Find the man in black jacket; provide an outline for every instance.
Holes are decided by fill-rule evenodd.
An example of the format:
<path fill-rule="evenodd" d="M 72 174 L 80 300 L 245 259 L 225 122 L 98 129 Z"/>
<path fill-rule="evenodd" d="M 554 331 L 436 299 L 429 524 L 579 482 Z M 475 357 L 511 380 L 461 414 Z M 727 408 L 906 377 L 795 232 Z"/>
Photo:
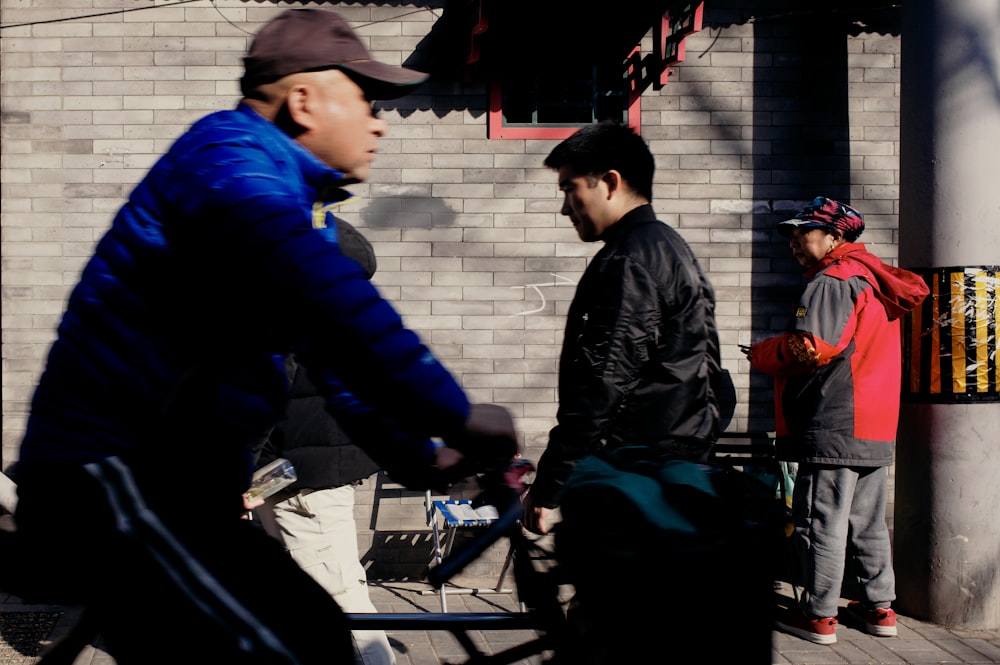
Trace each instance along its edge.
<path fill-rule="evenodd" d="M 661 661 L 663 648 L 676 648 L 679 640 L 698 640 L 707 626 L 719 629 L 697 586 L 704 569 L 697 562 L 708 558 L 678 548 L 655 527 L 642 528 L 635 519 L 644 505 L 628 501 L 660 492 L 643 493 L 643 476 L 611 473 L 598 480 L 624 491 L 614 497 L 616 509 L 602 499 L 602 489 L 572 473 L 587 456 L 615 461 L 625 454 L 656 474 L 671 465 L 686 463 L 691 475 L 699 479 L 703 472 L 692 462 L 703 459 L 717 437 L 719 418 L 717 388 L 720 371 L 719 345 L 714 317 L 714 292 L 688 246 L 678 233 L 657 219 L 651 206 L 654 159 L 643 139 L 626 126 L 604 123 L 585 127 L 555 147 L 544 162 L 556 172 L 564 200 L 562 209 L 584 242 L 604 242 L 581 278 L 569 309 L 559 369 L 559 404 L 557 419 L 524 504 L 524 527 L 542 535 L 552 528 L 555 507 L 563 507 L 562 521 L 555 536 L 556 557 L 576 591 L 570 614 L 575 631 L 566 642 L 564 661 L 580 665 Z M 710 494 L 694 493 L 677 502 L 697 512 L 714 503 Z M 656 518 L 672 512 L 678 503 L 653 508 Z M 704 588 L 712 603 L 719 602 L 713 586 Z M 572 496 L 566 490 L 581 483 Z"/>
<path fill-rule="evenodd" d="M 525 527 L 540 534 L 548 533 L 552 510 L 559 505 L 560 493 L 576 462 L 589 454 L 629 446 L 645 447 L 657 459 L 698 460 L 716 440 L 719 418 L 717 395 L 720 370 L 719 344 L 714 316 L 714 292 L 686 242 L 677 232 L 657 219 L 651 206 L 654 159 L 643 139 L 626 126 L 603 123 L 586 127 L 556 146 L 545 160 L 545 165 L 557 171 L 559 186 L 565 197 L 561 213 L 569 217 L 583 242 L 604 242 L 582 277 L 569 310 L 559 368 L 559 404 L 557 419 L 525 503 Z"/>

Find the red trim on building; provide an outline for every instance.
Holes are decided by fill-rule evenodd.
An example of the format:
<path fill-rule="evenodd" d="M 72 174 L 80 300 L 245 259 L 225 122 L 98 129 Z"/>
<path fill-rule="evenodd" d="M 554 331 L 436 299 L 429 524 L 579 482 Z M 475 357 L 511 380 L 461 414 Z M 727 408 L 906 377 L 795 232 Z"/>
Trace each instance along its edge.
<path fill-rule="evenodd" d="M 676 20 L 672 20 L 670 11 L 665 13 L 659 25 L 654 25 L 654 52 L 653 57 L 660 61 L 662 69 L 659 79 L 659 86 L 653 86 L 658 89 L 668 82 L 669 66 L 685 60 L 686 56 L 685 37 L 702 29 L 704 3 L 699 1 L 691 12 L 690 6 L 686 7 L 687 13 L 675 14 Z"/>
<path fill-rule="evenodd" d="M 579 126 L 575 125 L 558 127 L 505 127 L 503 123 L 502 102 L 502 86 L 499 80 L 494 79 L 490 84 L 488 124 L 487 137 L 491 139 L 551 139 L 560 140 L 568 137 L 578 130 Z M 639 133 L 640 125 L 641 95 L 631 93 L 628 108 L 629 126 Z"/>

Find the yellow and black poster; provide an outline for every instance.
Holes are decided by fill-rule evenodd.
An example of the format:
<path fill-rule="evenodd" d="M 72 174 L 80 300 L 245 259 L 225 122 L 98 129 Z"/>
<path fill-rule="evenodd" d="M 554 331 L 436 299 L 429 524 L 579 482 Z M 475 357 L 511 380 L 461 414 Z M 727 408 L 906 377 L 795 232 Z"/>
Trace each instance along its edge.
<path fill-rule="evenodd" d="M 997 336 L 1000 329 L 1000 309 L 997 305 L 997 297 L 1000 290 L 1000 266 L 982 266 L 913 270 L 923 276 L 930 289 L 930 294 L 919 307 L 903 319 L 903 377 L 902 394 L 904 401 L 942 403 L 1000 401 L 1000 366 L 997 354 Z"/>

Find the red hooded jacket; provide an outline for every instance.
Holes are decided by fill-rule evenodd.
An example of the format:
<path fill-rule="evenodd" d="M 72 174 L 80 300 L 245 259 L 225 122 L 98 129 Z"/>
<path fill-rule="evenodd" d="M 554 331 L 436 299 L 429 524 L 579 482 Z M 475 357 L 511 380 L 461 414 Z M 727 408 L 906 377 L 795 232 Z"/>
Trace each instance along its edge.
<path fill-rule="evenodd" d="M 807 283 L 785 333 L 754 344 L 751 350 L 752 367 L 775 376 L 775 422 L 779 457 L 786 460 L 850 466 L 885 466 L 892 463 L 899 411 L 901 372 L 901 346 L 899 318 L 917 306 L 930 292 L 920 275 L 885 264 L 859 243 L 843 243 L 806 273 Z"/>

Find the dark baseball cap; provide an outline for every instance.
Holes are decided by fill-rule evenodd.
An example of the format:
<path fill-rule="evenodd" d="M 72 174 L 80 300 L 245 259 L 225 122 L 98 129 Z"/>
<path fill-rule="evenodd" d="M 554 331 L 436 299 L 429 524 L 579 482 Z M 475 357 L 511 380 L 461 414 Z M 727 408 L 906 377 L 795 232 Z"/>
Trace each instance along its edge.
<path fill-rule="evenodd" d="M 338 13 L 316 9 L 288 9 L 267 23 L 256 35 L 244 60 L 245 72 L 241 80 L 241 89 L 245 95 L 260 85 L 278 80 L 291 74 L 332 69 L 339 69 L 349 76 L 363 89 L 370 100 L 394 99 L 409 93 L 428 78 L 427 74 L 402 67 L 389 65 L 374 60 L 349 24 Z"/>
<path fill-rule="evenodd" d="M 790 236 L 795 228 L 800 228 L 806 230 L 816 228 L 839 231 L 847 241 L 852 242 L 858 238 L 864 230 L 865 226 L 862 214 L 851 206 L 825 197 L 821 196 L 815 198 L 811 203 L 803 208 L 794 218 L 780 222 L 777 227 L 779 232 L 785 236 Z"/>

